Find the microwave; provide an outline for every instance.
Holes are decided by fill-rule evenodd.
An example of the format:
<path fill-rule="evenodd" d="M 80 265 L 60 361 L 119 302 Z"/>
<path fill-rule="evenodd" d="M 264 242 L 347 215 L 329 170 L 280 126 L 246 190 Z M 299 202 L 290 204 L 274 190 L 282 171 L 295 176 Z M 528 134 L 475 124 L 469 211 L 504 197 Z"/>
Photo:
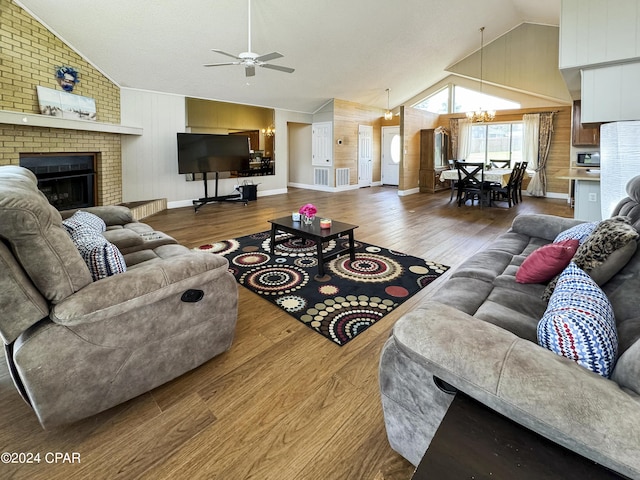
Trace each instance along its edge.
<path fill-rule="evenodd" d="M 600 154 L 597 152 L 586 152 L 584 153 L 578 153 L 577 158 L 576 165 L 580 167 L 585 167 L 600 166 Z"/>

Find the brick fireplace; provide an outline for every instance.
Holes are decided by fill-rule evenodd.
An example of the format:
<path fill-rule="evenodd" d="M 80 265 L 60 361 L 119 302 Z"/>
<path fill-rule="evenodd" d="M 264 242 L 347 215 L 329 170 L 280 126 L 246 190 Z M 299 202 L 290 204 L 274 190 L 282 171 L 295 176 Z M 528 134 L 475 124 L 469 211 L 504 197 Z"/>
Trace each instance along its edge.
<path fill-rule="evenodd" d="M 0 165 L 20 165 L 20 155 L 67 152 L 72 153 L 95 152 L 95 197 L 97 205 L 110 205 L 122 202 L 121 138 L 119 134 L 87 131 L 5 124 L 0 124 L 0 137 L 2 144 L 0 151 Z"/>

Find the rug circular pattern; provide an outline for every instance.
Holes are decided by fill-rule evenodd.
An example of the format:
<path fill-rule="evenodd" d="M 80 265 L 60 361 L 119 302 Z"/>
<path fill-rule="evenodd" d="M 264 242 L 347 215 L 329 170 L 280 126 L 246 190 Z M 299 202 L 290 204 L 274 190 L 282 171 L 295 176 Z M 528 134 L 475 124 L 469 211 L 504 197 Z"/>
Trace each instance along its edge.
<path fill-rule="evenodd" d="M 294 265 L 298 266 L 302 268 L 312 268 L 317 266 L 318 264 L 317 258 L 313 257 L 300 257 L 298 258 L 297 258 L 293 261 Z"/>
<path fill-rule="evenodd" d="M 334 274 L 342 278 L 360 282 L 388 282 L 398 278 L 403 274 L 404 269 L 401 264 L 390 258 L 381 255 L 370 253 L 357 253 L 355 261 L 351 261 L 349 256 L 343 256 L 329 262 L 328 267 Z"/>
<path fill-rule="evenodd" d="M 307 301 L 303 297 L 295 295 L 285 295 L 275 300 L 276 304 L 286 311 L 290 313 L 298 312 L 304 310 L 307 306 Z"/>
<path fill-rule="evenodd" d="M 240 243 L 235 239 L 229 239 L 221 241 L 202 245 L 194 249 L 195 250 L 223 255 L 234 252 L 240 247 Z"/>
<path fill-rule="evenodd" d="M 328 284 L 326 285 L 322 285 L 318 288 L 318 292 L 324 295 L 330 296 L 328 295 L 334 296 L 340 293 L 340 289 L 336 285 Z"/>
<path fill-rule="evenodd" d="M 421 276 L 416 280 L 417 285 L 421 288 L 425 287 L 440 276 L 439 274 L 429 274 Z"/>
<path fill-rule="evenodd" d="M 389 286 L 385 288 L 385 293 L 386 293 L 390 296 L 397 298 L 404 298 L 408 297 L 410 293 L 409 292 L 406 288 L 399 286 Z"/>
<path fill-rule="evenodd" d="M 239 279 L 239 283 L 252 289 L 257 293 L 263 295 L 276 295 L 289 294 L 301 288 L 309 282 L 309 274 L 304 270 L 298 267 L 292 266 L 281 267 L 276 265 L 262 265 L 243 274 Z"/>
<path fill-rule="evenodd" d="M 242 267 L 247 267 L 264 265 L 270 261 L 271 257 L 265 253 L 259 252 L 252 252 L 250 253 L 246 253 L 240 254 L 233 258 L 232 261 L 233 264 Z"/>
<path fill-rule="evenodd" d="M 288 234 L 278 234 L 276 237 L 276 241 L 283 239 L 287 239 L 282 243 L 276 243 L 274 250 L 274 254 L 288 257 L 294 257 L 315 256 L 317 252 L 316 243 L 312 240 L 296 238 Z M 336 240 L 329 240 L 323 247 L 323 252 L 326 253 L 335 249 L 336 245 Z M 262 242 L 262 249 L 266 251 L 270 251 L 271 241 L 270 236 Z"/>
<path fill-rule="evenodd" d="M 336 297 L 316 304 L 311 308 L 307 309 L 306 313 L 299 318 L 320 333 L 332 339 L 337 344 L 342 345 L 375 323 L 395 308 L 398 304 L 392 300 L 364 295 L 355 296 L 351 295 L 344 297 Z"/>

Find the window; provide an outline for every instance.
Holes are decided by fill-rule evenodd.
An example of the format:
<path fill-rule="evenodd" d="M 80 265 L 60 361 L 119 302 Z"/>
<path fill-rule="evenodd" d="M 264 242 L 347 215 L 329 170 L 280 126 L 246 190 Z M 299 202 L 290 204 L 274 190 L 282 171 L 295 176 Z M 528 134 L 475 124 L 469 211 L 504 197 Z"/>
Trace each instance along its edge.
<path fill-rule="evenodd" d="M 441 114 L 445 114 L 449 113 L 449 87 L 447 87 L 430 96 L 420 102 L 413 107 L 415 108 L 425 110 L 434 113 Z"/>
<path fill-rule="evenodd" d="M 448 86 L 427 97 L 413 106 L 415 108 L 424 110 L 438 114 L 457 113 L 461 112 L 474 111 L 480 108 L 487 110 L 501 110 L 518 109 L 522 106 L 519 103 L 488 95 L 472 90 L 455 85 L 448 85 Z M 450 93 L 453 89 L 453 105 L 450 104 Z"/>
<path fill-rule="evenodd" d="M 512 167 L 515 162 L 522 161 L 522 140 L 523 126 L 522 122 L 514 122 L 512 123 L 497 123 L 475 124 L 471 126 L 471 134 L 472 140 L 471 151 L 466 160 L 470 162 L 479 162 L 488 163 L 492 160 L 509 160 Z"/>
<path fill-rule="evenodd" d="M 454 108 L 453 113 L 474 111 L 480 108 L 487 110 L 500 110 L 519 109 L 521 105 L 519 103 L 488 95 L 472 90 L 455 85 L 454 90 Z"/>

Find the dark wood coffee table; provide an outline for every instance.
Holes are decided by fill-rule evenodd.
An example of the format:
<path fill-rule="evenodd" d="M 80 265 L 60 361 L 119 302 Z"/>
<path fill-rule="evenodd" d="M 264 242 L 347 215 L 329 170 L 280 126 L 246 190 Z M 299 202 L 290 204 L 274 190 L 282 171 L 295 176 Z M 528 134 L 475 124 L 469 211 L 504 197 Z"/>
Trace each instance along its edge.
<path fill-rule="evenodd" d="M 276 236 L 278 231 L 291 234 L 295 237 L 308 240 L 312 240 L 316 243 L 318 264 L 318 276 L 323 278 L 325 274 L 324 267 L 324 263 L 344 253 L 348 252 L 352 261 L 355 260 L 354 235 L 353 230 L 359 226 L 333 220 L 330 228 L 326 229 L 320 228 L 320 220 L 317 216 L 309 226 L 301 221 L 293 221 L 292 216 L 288 216 L 271 220 L 271 234 L 270 253 L 274 254 L 276 244 L 287 242 L 288 238 L 277 241 Z M 344 249 L 339 249 L 327 255 L 323 254 L 323 244 L 330 240 L 345 236 L 348 236 L 348 248 Z"/>
<path fill-rule="evenodd" d="M 569 480 L 619 480 L 625 478 L 547 439 L 488 408 L 464 394 L 457 393 L 411 480 L 437 479 L 442 480 L 466 479 L 485 480 L 513 479 L 524 480 L 556 479 Z"/>

